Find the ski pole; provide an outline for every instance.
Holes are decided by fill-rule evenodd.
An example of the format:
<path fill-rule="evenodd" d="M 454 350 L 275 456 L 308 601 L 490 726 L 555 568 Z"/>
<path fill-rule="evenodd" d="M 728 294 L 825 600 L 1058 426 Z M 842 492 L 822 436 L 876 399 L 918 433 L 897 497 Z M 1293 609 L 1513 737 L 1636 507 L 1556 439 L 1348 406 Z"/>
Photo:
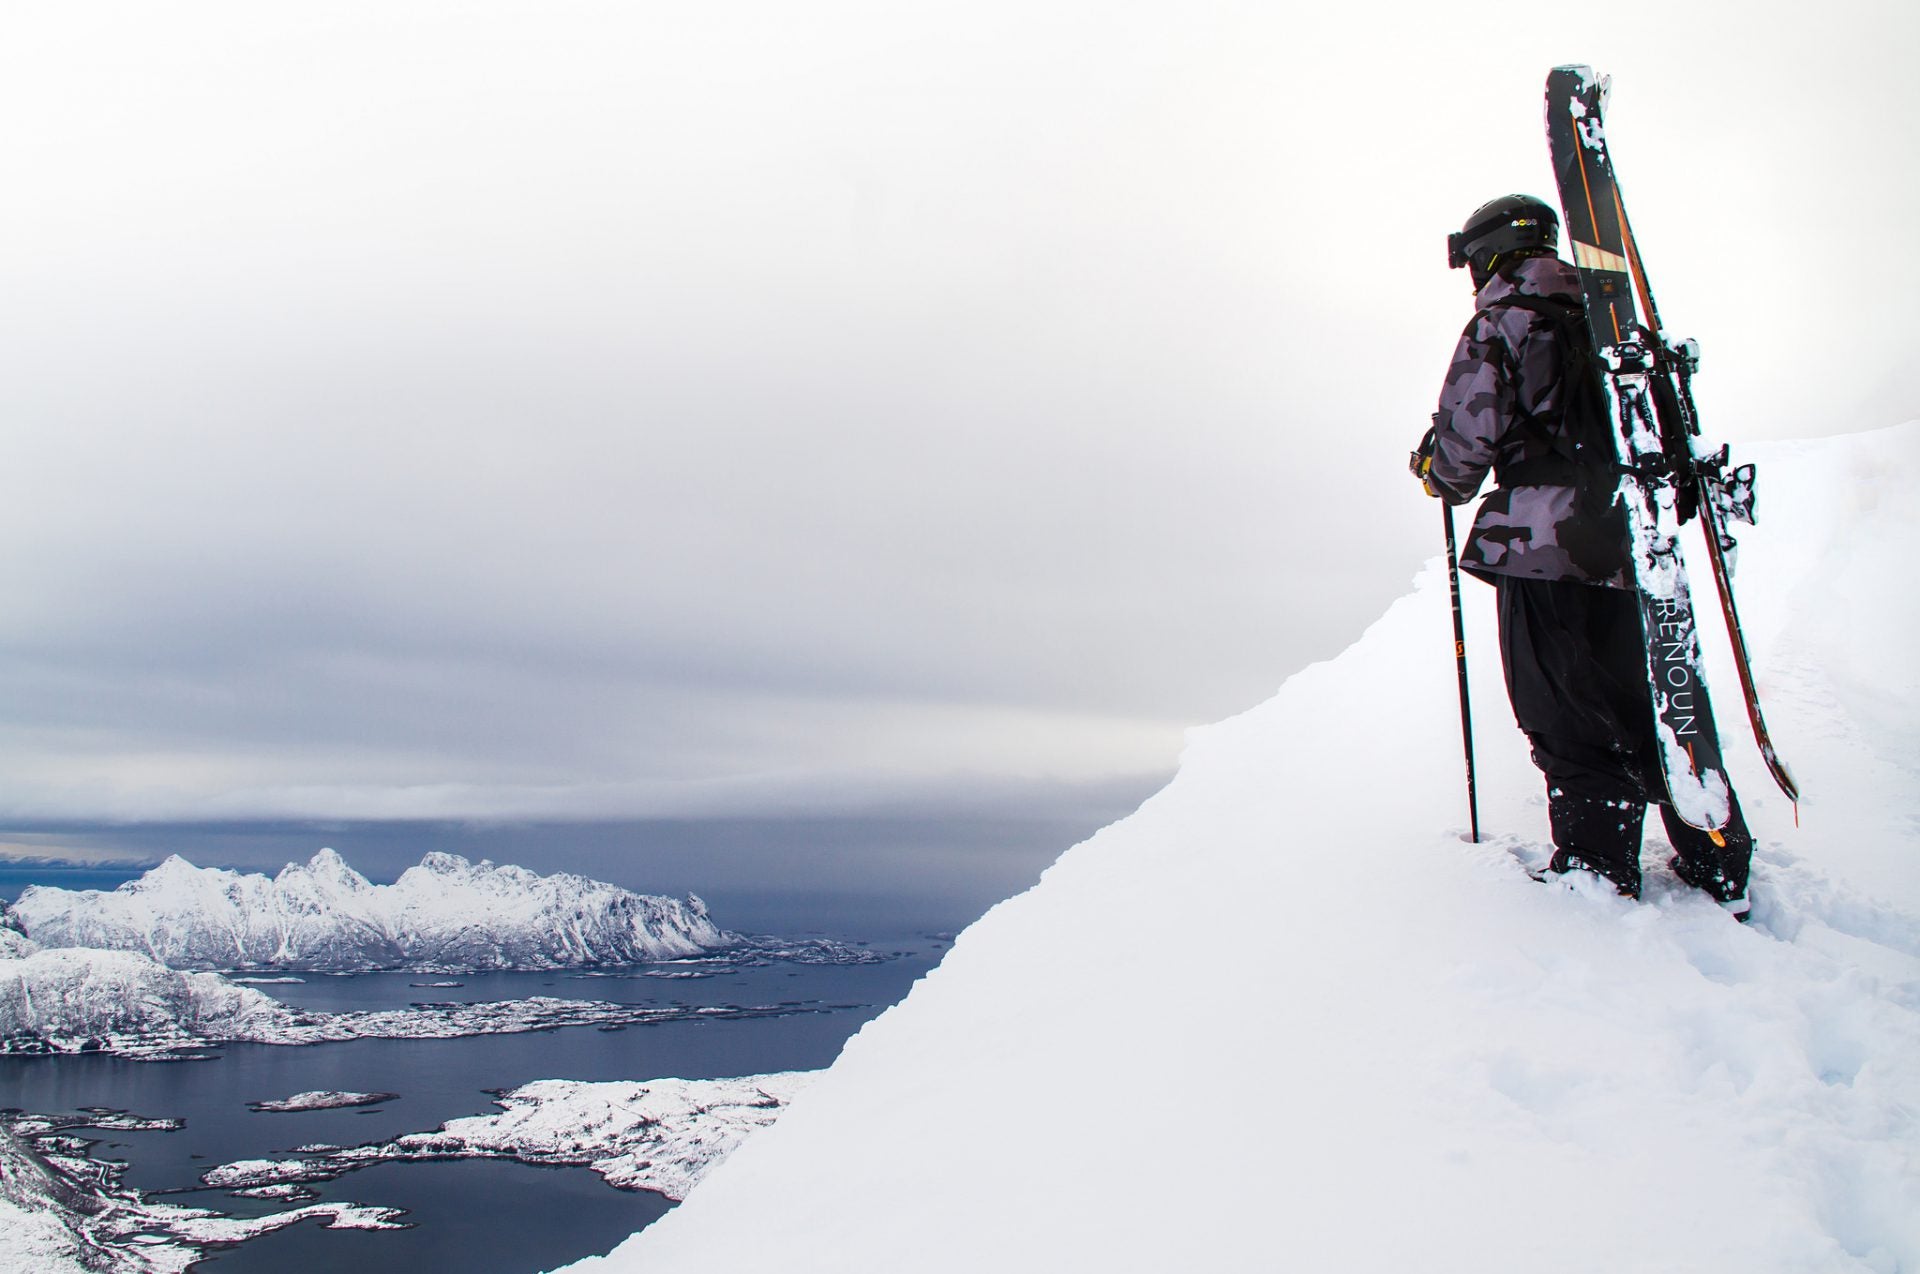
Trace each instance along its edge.
<path fill-rule="evenodd" d="M 1464 629 L 1452 507 L 1443 498 L 1440 502 L 1442 507 L 1447 556 L 1465 761 L 1465 766 L 1472 841 L 1477 844 L 1480 840 L 1472 733 L 1471 729 L 1469 684 L 1464 638 Z"/>

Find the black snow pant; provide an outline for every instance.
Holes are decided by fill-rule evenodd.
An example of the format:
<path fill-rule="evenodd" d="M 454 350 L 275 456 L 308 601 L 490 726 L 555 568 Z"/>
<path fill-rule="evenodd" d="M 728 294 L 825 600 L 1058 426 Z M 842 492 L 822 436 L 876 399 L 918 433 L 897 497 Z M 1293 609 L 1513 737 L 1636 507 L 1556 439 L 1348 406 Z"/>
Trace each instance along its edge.
<path fill-rule="evenodd" d="M 1725 846 L 1681 820 L 1667 801 L 1658 754 L 1638 602 L 1631 591 L 1575 582 L 1500 577 L 1496 582 L 1501 649 L 1511 705 L 1547 783 L 1551 833 L 1558 853 L 1584 861 L 1637 895 L 1640 880 L 1639 853 L 1646 805 L 1657 803 L 1683 877 L 1726 899 L 1745 892 L 1752 845 L 1737 799 L 1731 797 L 1731 820 L 1721 832 Z"/>

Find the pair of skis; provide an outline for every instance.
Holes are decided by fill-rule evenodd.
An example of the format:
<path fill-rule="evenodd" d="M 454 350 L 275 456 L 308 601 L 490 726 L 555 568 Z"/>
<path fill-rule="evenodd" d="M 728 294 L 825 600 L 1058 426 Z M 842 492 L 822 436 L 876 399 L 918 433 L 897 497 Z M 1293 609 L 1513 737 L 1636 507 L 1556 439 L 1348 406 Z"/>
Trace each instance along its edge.
<path fill-rule="evenodd" d="M 1581 278 L 1585 309 L 1609 391 L 1621 477 L 1617 496 L 1627 512 L 1662 764 L 1673 807 L 1688 823 L 1716 835 L 1730 820 L 1730 791 L 1701 664 L 1699 635 L 1678 539 L 1681 517 L 1690 510 L 1700 518 L 1739 679 L 1756 741 L 1775 783 L 1796 803 L 1799 788 L 1775 749 L 1763 718 L 1731 586 L 1729 521 L 1753 521 L 1753 465 L 1727 470 L 1727 448 L 1703 453 L 1690 381 L 1699 360 L 1695 342 L 1671 340 L 1663 330 L 1616 181 L 1603 118 L 1609 84 L 1584 66 L 1562 66 L 1549 73 L 1546 94 L 1546 126 L 1573 262 Z"/>
<path fill-rule="evenodd" d="M 1617 497 L 1627 514 L 1660 754 L 1667 792 L 1679 817 L 1719 839 L 1731 816 L 1731 792 L 1702 668 L 1700 640 L 1679 541 L 1682 516 L 1699 516 L 1753 734 L 1772 777 L 1789 799 L 1798 802 L 1798 786 L 1772 743 L 1761 709 L 1731 586 L 1731 521 L 1753 522 L 1753 465 L 1727 470 L 1727 448 L 1703 454 L 1691 383 L 1699 359 L 1696 343 L 1669 339 L 1663 329 L 1616 182 L 1603 118 L 1609 84 L 1584 66 L 1562 66 L 1549 73 L 1546 94 L 1546 128 L 1569 242 L 1607 391 L 1620 475 Z M 1479 840 L 1456 573 L 1453 588 L 1470 806 Z M 1448 509 L 1449 568 L 1454 570 L 1451 517 Z"/>

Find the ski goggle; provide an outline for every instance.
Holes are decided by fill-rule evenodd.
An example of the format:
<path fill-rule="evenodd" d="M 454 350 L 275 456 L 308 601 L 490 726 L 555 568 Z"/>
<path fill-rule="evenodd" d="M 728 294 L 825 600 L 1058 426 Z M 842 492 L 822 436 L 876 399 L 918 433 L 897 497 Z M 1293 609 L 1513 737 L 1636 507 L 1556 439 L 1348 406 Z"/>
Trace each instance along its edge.
<path fill-rule="evenodd" d="M 1556 242 L 1558 227 L 1550 212 L 1545 216 L 1535 216 L 1520 212 L 1509 212 L 1447 235 L 1449 269 L 1465 268 L 1469 263 L 1473 245 L 1480 243 L 1504 228 L 1514 232 L 1508 236 L 1514 242 L 1502 245 L 1502 252 L 1528 242 L 1549 246 Z"/>
<path fill-rule="evenodd" d="M 1451 233 L 1447 236 L 1448 258 L 1448 269 L 1463 269 L 1468 263 L 1468 254 L 1467 250 L 1468 236 L 1465 231 Z"/>

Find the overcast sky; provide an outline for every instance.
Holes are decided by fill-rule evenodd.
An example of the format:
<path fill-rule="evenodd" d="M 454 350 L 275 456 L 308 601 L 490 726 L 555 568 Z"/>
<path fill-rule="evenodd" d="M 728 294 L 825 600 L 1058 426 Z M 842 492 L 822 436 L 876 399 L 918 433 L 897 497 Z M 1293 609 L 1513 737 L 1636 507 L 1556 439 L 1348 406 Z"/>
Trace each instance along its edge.
<path fill-rule="evenodd" d="M 1724 441 L 1847 432 L 1919 416 L 1913 8 L 1900 3 L 1612 5 L 1604 28 L 1584 8 L 1204 3 L 362 0 L 12 5 L 0 26 L 0 463 L 0 821 L 704 818 L 982 809 L 1009 793 L 1118 791 L 1171 769 L 1185 728 L 1249 707 L 1305 662 L 1337 653 L 1436 550 L 1435 512 L 1403 475 L 1471 298 L 1441 244 L 1470 208 L 1515 188 L 1553 196 L 1540 121 L 1547 68 L 1583 60 L 1614 76 L 1611 131 L 1663 316 L 1706 350 L 1699 392 L 1707 429 Z"/>

